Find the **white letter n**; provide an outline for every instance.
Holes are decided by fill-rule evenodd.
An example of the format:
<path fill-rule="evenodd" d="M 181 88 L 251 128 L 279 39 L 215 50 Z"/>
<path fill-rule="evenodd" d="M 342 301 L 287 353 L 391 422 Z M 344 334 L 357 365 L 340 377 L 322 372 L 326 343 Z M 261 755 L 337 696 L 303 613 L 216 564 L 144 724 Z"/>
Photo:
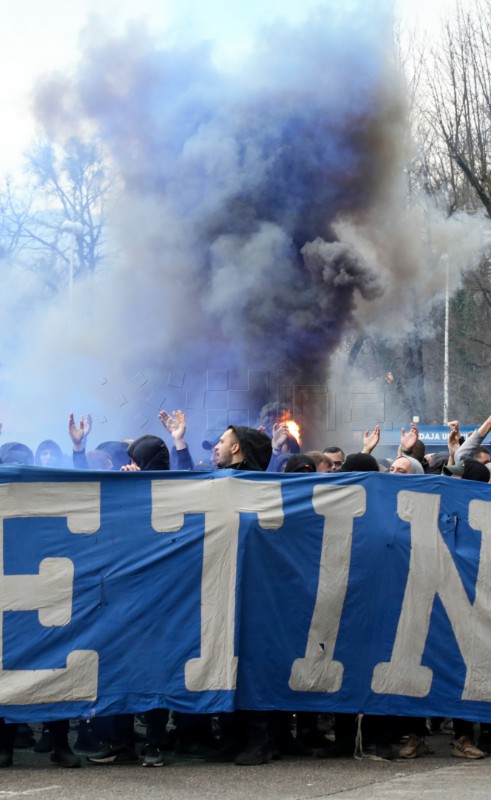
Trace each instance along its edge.
<path fill-rule="evenodd" d="M 490 504 L 482 501 L 471 501 L 469 508 L 469 521 L 472 528 L 482 531 L 480 561 L 474 605 L 470 602 L 451 554 L 439 530 L 438 521 L 440 502 L 439 495 L 402 491 L 398 497 L 398 515 L 411 524 L 411 552 L 408 578 L 392 654 L 390 662 L 376 664 L 372 680 L 372 690 L 377 693 L 424 697 L 430 692 L 433 674 L 431 669 L 421 664 L 427 637 L 435 595 L 439 595 L 448 617 L 466 667 L 466 679 L 461 699 L 491 701 L 491 656 L 489 571 L 491 562 L 491 525 Z"/>

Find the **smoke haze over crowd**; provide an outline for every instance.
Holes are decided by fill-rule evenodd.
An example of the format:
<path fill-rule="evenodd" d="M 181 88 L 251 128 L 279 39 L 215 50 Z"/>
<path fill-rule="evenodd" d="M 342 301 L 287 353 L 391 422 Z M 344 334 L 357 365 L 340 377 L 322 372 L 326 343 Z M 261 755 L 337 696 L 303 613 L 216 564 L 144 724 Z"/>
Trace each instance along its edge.
<path fill-rule="evenodd" d="M 417 204 L 408 209 L 403 167 L 409 143 L 405 84 L 393 58 L 390 8 L 374 3 L 324 4 L 304 22 L 292 25 L 280 20 L 261 30 L 253 47 L 234 62 L 220 65 L 209 42 L 181 43 L 176 33 L 163 43 L 135 22 L 123 36 L 113 37 L 93 23 L 84 30 L 79 67 L 73 75 L 50 75 L 37 87 L 35 115 L 49 136 L 61 142 L 81 133 L 99 136 L 116 174 L 109 225 L 119 255 L 116 266 L 76 285 L 72 312 L 67 304 L 32 308 L 20 301 L 13 269 L 7 306 L 11 343 L 4 362 L 7 406 L 13 429 L 31 425 L 30 437 L 40 438 L 65 422 L 68 411 L 91 411 L 108 426 L 99 439 L 139 434 L 133 428 L 154 420 L 160 405 L 186 404 L 185 392 L 206 391 L 205 371 L 286 370 L 293 381 L 324 383 L 330 358 L 347 332 L 360 326 L 409 327 L 413 304 L 422 308 L 445 290 L 441 255 L 448 254 L 453 283 L 482 246 L 480 220 L 446 219 Z M 23 341 L 26 319 L 36 330 L 35 340 Z M 29 405 L 36 395 L 43 414 Z M 169 384 L 168 374 L 182 376 Z"/>

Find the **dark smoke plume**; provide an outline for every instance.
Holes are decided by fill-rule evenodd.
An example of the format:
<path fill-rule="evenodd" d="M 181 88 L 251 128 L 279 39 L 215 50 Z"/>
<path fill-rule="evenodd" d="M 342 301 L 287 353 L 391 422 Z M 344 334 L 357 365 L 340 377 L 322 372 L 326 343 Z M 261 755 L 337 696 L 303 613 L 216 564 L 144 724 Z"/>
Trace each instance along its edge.
<path fill-rule="evenodd" d="M 265 30 L 248 56 L 226 70 L 216 65 L 210 45 L 182 47 L 157 42 L 137 25 L 120 38 L 105 37 L 89 27 L 78 71 L 73 77 L 51 76 L 36 91 L 36 115 L 48 134 L 60 140 L 83 131 L 100 136 L 118 175 L 111 226 L 122 254 L 117 270 L 97 276 L 80 290 L 78 309 L 61 344 L 53 322 L 46 322 L 39 341 L 57 362 L 66 357 L 75 365 L 71 379 L 74 396 L 87 390 L 95 374 L 117 373 L 121 381 L 137 372 L 179 369 L 187 374 L 200 369 L 286 369 L 295 380 L 324 382 L 330 355 L 356 320 L 360 306 L 366 319 L 372 306 L 384 314 L 384 297 L 393 298 L 411 284 L 422 265 L 412 243 L 415 235 L 402 222 L 402 161 L 407 139 L 405 85 L 391 58 L 391 18 L 379 3 L 328 4 L 296 28 L 280 23 Z M 396 258 L 404 251 L 405 264 L 399 271 Z"/>

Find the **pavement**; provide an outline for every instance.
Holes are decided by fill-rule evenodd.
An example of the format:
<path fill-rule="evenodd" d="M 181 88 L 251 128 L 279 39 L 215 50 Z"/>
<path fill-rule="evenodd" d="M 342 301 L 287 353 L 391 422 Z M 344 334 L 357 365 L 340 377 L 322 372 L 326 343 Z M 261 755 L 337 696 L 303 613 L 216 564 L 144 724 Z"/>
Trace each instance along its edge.
<path fill-rule="evenodd" d="M 433 800 L 488 800 L 491 796 L 491 758 L 475 761 L 453 757 L 448 735 L 436 734 L 429 740 L 436 754 L 411 760 L 382 761 L 378 760 L 345 758 L 330 760 L 315 758 L 288 758 L 258 767 L 239 767 L 233 764 L 208 764 L 200 760 L 176 759 L 169 753 L 169 763 L 162 768 L 144 769 L 140 765 L 98 766 L 84 762 L 81 769 L 64 769 L 52 764 L 48 755 L 35 753 L 31 750 L 15 750 L 14 766 L 0 771 L 0 798 L 30 797 L 51 800 L 145 800 L 309 800 L 392 800 L 424 797 Z"/>

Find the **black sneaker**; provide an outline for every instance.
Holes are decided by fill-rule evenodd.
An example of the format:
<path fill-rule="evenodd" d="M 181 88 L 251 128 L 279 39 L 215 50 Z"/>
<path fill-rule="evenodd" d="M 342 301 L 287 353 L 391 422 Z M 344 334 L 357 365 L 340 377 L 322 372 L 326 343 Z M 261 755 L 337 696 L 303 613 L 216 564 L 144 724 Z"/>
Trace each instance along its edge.
<path fill-rule="evenodd" d="M 300 739 L 291 736 L 278 742 L 278 748 L 281 755 L 292 756 L 313 756 L 313 749 L 304 744 Z"/>
<path fill-rule="evenodd" d="M 98 754 L 101 750 L 104 743 L 87 733 L 79 734 L 73 746 L 74 750 L 85 755 Z"/>
<path fill-rule="evenodd" d="M 138 761 L 138 757 L 134 749 L 125 745 L 108 745 L 106 748 L 90 756 L 87 756 L 87 760 L 91 763 L 98 764 L 130 764 Z"/>
<path fill-rule="evenodd" d="M 244 750 L 237 755 L 235 759 L 235 764 L 241 766 L 254 766 L 269 763 L 273 760 L 273 753 L 271 748 L 266 745 L 261 745 L 259 746 L 252 746 Z"/>
<path fill-rule="evenodd" d="M 48 728 L 43 728 L 42 732 L 40 737 L 34 746 L 33 750 L 37 753 L 45 753 L 53 751 L 53 740 L 51 732 Z"/>
<path fill-rule="evenodd" d="M 34 747 L 36 743 L 36 741 L 31 728 L 27 723 L 18 723 L 14 740 L 14 748 L 19 749 L 28 749 Z"/>
<path fill-rule="evenodd" d="M 165 765 L 163 753 L 161 749 L 154 745 L 147 744 L 144 749 L 144 756 L 142 766 L 147 767 L 161 767 Z"/>
<path fill-rule="evenodd" d="M 209 750 L 207 746 L 202 743 L 197 741 L 181 742 L 177 740 L 174 752 L 176 758 L 193 759 L 204 759 Z"/>
<path fill-rule="evenodd" d="M 333 742 L 317 752 L 317 756 L 321 758 L 329 758 L 352 757 L 354 752 L 355 747 L 354 742 L 352 743 L 346 742 L 342 740 L 338 740 Z"/>
<path fill-rule="evenodd" d="M 55 748 L 50 756 L 51 761 L 56 764 L 65 768 L 76 768 L 81 767 L 81 761 L 79 757 L 73 753 L 69 747 L 65 748 Z"/>
<path fill-rule="evenodd" d="M 222 744 L 222 745 L 206 754 L 205 757 L 205 761 L 209 763 L 229 763 L 234 762 L 239 752 L 237 745 L 233 744 Z"/>
<path fill-rule="evenodd" d="M 13 762 L 13 755 L 11 749 L 10 751 L 4 750 L 0 750 L 0 768 L 3 768 L 7 767 L 12 766 Z"/>

